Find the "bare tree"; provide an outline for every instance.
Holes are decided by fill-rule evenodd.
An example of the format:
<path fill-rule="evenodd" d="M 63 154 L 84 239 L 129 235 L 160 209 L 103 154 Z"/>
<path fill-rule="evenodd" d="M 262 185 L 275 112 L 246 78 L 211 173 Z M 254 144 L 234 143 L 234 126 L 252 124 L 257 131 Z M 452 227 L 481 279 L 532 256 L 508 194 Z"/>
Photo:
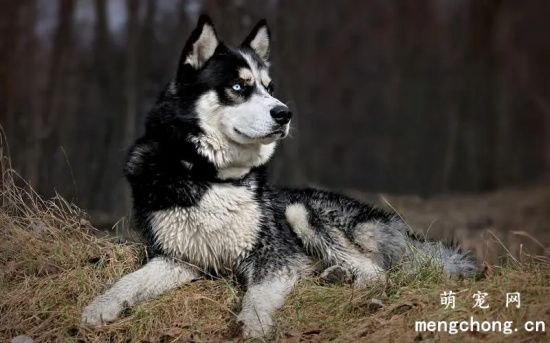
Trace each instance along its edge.
<path fill-rule="evenodd" d="M 213 0 L 176 2 L 127 0 L 117 7 L 106 1 L 56 0 L 43 7 L 38 0 L 0 1 L 0 120 L 10 137 L 14 166 L 43 193 L 51 195 L 54 189 L 66 195 L 77 185 L 79 204 L 95 212 L 123 214 L 129 203 L 121 170 L 126 148 L 143 129 L 143 119 L 163 87 L 175 73 L 181 49 L 200 11 L 210 13 L 222 38 L 229 44 L 239 44 L 257 20 L 266 16 L 273 32 L 272 71 L 278 96 L 289 103 L 294 112 L 292 137 L 282 142 L 271 169 L 276 183 L 296 185 L 314 184 L 334 188 L 425 194 L 460 191 L 482 191 L 494 188 L 550 180 L 548 99 L 550 92 L 545 71 L 550 68 L 547 39 L 550 34 L 546 16 L 550 2 L 500 0 L 452 2 L 431 0 L 422 3 L 371 1 L 225 1 Z"/>

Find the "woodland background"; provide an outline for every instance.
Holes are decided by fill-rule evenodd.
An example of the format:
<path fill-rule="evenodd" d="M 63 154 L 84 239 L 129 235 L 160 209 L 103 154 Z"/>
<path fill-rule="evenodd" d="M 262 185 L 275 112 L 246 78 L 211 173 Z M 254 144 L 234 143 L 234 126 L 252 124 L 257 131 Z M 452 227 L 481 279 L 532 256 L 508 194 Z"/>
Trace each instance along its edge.
<path fill-rule="evenodd" d="M 293 136 L 284 141 L 270 168 L 275 183 L 290 185 L 318 185 L 334 189 L 428 196 L 452 193 L 474 193 L 514 187 L 550 184 L 550 1 L 479 0 L 373 1 L 310 1 L 276 0 L 263 1 L 77 0 L 24 0 L 0 2 L 0 123 L 8 135 L 13 166 L 41 193 L 49 197 L 57 191 L 94 215 L 115 218 L 129 212 L 129 195 L 121 170 L 127 147 L 143 131 L 143 119 L 159 92 L 174 74 L 180 52 L 200 13 L 209 13 L 225 42 L 239 44 L 259 18 L 267 18 L 273 34 L 273 73 L 278 95 L 289 103 L 295 114 Z"/>

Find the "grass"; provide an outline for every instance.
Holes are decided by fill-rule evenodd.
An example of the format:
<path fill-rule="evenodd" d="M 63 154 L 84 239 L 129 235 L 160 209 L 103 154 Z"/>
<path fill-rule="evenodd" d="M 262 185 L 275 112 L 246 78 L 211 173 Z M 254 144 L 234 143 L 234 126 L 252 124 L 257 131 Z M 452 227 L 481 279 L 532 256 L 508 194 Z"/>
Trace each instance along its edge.
<path fill-rule="evenodd" d="M 232 328 L 235 309 L 241 290 L 228 280 L 203 280 L 183 286 L 156 299 L 129 309 L 119 321 L 97 329 L 80 325 L 81 309 L 121 276 L 138 268 L 145 256 L 144 247 L 138 244 L 120 244 L 116 239 L 100 235 L 91 225 L 83 211 L 59 197 L 47 200 L 41 198 L 12 171 L 0 144 L 2 183 L 0 187 L 0 341 L 8 341 L 17 335 L 27 335 L 38 341 L 130 342 L 214 341 L 239 340 Z M 387 282 L 367 289 L 357 290 L 348 285 L 324 285 L 314 278 L 301 281 L 278 314 L 275 339 L 281 342 L 356 341 L 407 341 L 436 340 L 469 342 L 480 341 L 499 341 L 507 337 L 501 333 L 418 333 L 414 331 L 415 320 L 466 320 L 472 315 L 478 320 L 513 320 L 517 326 L 528 320 L 543 320 L 550 326 L 550 263 L 546 257 L 527 256 L 521 260 L 511 259 L 500 266 L 488 266 L 486 278 L 478 281 L 444 279 L 436 268 L 428 267 L 416 276 L 397 270 L 390 273 Z M 530 333 L 520 330 L 511 334 L 516 342 L 549 341 L 548 333 Z M 488 293 L 489 310 L 472 309 L 472 294 L 478 290 Z M 440 303 L 440 292 L 453 289 L 457 296 L 455 310 L 446 310 Z M 521 291 L 522 305 L 520 309 L 505 307 L 505 292 Z"/>

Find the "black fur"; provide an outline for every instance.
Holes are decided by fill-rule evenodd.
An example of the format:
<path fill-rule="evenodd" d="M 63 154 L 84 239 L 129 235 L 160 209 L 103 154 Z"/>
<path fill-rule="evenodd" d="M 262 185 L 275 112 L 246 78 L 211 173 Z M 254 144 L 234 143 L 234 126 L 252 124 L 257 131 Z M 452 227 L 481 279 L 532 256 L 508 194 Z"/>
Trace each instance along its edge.
<path fill-rule="evenodd" d="M 145 135 L 138 140 L 130 150 L 124 173 L 133 191 L 135 225 L 147 238 L 152 254 L 163 254 L 162 248 L 156 245 L 148 220 L 149 213 L 170 208 L 175 206 L 184 208 L 196 206 L 213 184 L 227 183 L 246 187 L 254 192 L 262 211 L 262 226 L 258 240 L 253 250 L 235 271 L 239 277 L 247 279 L 241 270 L 254 270 L 254 278 L 260 279 L 264 276 L 261 266 L 268 265 L 282 269 L 288 261 L 304 253 L 303 245 L 285 219 L 285 209 L 291 203 L 303 203 L 310 214 L 309 219 L 311 223 L 327 241 L 334 243 L 334 238 L 321 229 L 330 224 L 342 231 L 345 237 L 361 251 L 354 239 L 354 229 L 361 222 L 378 222 L 390 226 L 391 222 L 398 220 L 397 216 L 341 195 L 312 189 L 275 189 L 267 184 L 265 166 L 253 168 L 239 180 L 222 180 L 218 178 L 216 166 L 204 156 L 199 153 L 192 139 L 204 134 L 198 124 L 198 118 L 194 109 L 197 99 L 208 90 L 215 90 L 222 105 L 232 106 L 233 102 L 227 95 L 226 90 L 239 79 L 238 69 L 249 66 L 240 53 L 220 42 L 213 56 L 198 70 L 189 65 L 183 63 L 193 44 L 200 34 L 201 26 L 212 23 L 207 17 L 201 17 L 182 53 L 182 60 L 175 80 L 176 90 L 166 87 L 147 118 Z M 248 45 L 259 29 L 267 25 L 262 20 L 252 31 L 240 47 L 253 57 L 256 63 L 265 67 L 265 62 Z M 412 240 L 420 242 L 424 241 L 403 225 L 401 230 L 386 230 L 389 235 L 405 234 Z M 385 253 L 382 257 L 385 268 L 390 268 L 403 257 Z M 384 251 L 391 250 L 382 241 L 379 248 Z M 345 215 L 352 212 L 353 216 Z"/>
<path fill-rule="evenodd" d="M 219 40 L 209 19 L 202 17 L 184 48 L 176 77 L 163 91 L 147 118 L 145 134 L 130 148 L 123 171 L 132 189 L 135 227 L 145 236 L 152 260 L 139 270 L 124 277 L 83 310 L 82 321 L 96 325 L 116 319 L 127 302 L 133 305 L 198 277 L 197 267 L 206 275 L 234 275 L 247 289 L 238 321 L 242 322 L 245 335 L 258 337 L 268 333 L 272 325 L 272 316 L 299 277 L 319 268 L 341 268 L 353 276 L 355 285 L 361 286 L 384 278 L 383 271 L 405 262 L 409 262 L 412 249 L 440 264 L 446 275 L 473 276 L 480 270 L 471 255 L 438 242 L 420 240 L 398 216 L 341 195 L 313 189 L 278 189 L 268 185 L 265 164 L 271 155 L 277 139 L 285 137 L 288 132 L 288 123 L 277 122 L 271 110 L 285 105 L 271 95 L 273 88 L 266 73 L 268 62 L 270 34 L 265 22 L 259 22 L 238 50 L 228 47 Z M 197 62 L 196 55 L 204 52 L 206 57 Z M 247 133 L 243 134 L 241 125 L 245 126 Z"/>

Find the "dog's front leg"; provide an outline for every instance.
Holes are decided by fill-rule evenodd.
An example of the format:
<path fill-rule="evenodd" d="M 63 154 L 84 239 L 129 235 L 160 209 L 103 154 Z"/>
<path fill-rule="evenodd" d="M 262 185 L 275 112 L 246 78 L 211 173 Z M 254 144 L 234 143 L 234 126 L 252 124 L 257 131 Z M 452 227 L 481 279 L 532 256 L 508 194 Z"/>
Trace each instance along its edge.
<path fill-rule="evenodd" d="M 249 338 L 266 336 L 270 334 L 273 327 L 273 313 L 282 306 L 286 297 L 291 290 L 298 279 L 298 275 L 289 272 L 270 275 L 260 282 L 249 285 L 242 301 L 242 309 L 237 318 L 237 322 L 242 325 L 242 333 L 244 337 Z"/>
<path fill-rule="evenodd" d="M 177 287 L 182 284 L 193 280 L 199 278 L 199 273 L 187 266 L 163 257 L 158 257 L 151 260 L 144 266 L 140 269 L 123 277 L 108 290 L 103 294 L 95 298 L 91 304 L 84 308 L 82 315 L 82 322 L 93 325 L 101 325 L 102 323 L 114 321 L 125 308 L 154 297 L 164 292 Z"/>

